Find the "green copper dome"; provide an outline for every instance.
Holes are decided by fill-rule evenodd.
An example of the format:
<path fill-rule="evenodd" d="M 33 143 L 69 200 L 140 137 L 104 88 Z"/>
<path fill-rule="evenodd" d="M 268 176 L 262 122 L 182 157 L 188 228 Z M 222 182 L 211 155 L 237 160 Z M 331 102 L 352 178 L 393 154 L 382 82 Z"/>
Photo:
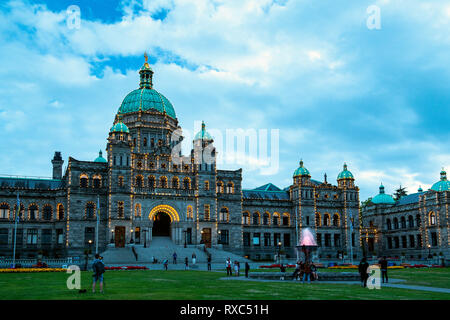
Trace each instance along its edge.
<path fill-rule="evenodd" d="M 110 132 L 120 132 L 129 133 L 129 129 L 128 128 L 125 124 L 121 122 L 117 122 L 111 129 Z"/>
<path fill-rule="evenodd" d="M 346 179 L 354 179 L 354 178 L 351 172 L 347 170 L 347 166 L 344 162 L 343 170 L 344 171 L 340 172 L 337 178 L 337 180 Z"/>
<path fill-rule="evenodd" d="M 204 140 L 208 141 L 213 140 L 212 136 L 206 131 L 206 126 L 204 122 L 202 120 L 202 127 L 200 131 L 195 135 L 194 140 Z"/>
<path fill-rule="evenodd" d="M 395 204 L 395 200 L 392 197 L 392 196 L 385 194 L 384 187 L 381 183 L 379 190 L 379 194 L 372 199 L 371 202 L 375 204 Z"/>
<path fill-rule="evenodd" d="M 106 159 L 102 157 L 102 152 L 100 149 L 99 154 L 99 155 L 94 161 L 94 162 L 107 163 L 107 160 Z"/>
<path fill-rule="evenodd" d="M 145 52 L 145 62 L 139 71 L 140 77 L 140 81 L 139 88 L 129 93 L 124 99 L 118 111 L 118 114 L 122 114 L 141 111 L 155 110 L 161 113 L 165 113 L 171 117 L 176 119 L 176 115 L 172 105 L 168 99 L 157 91 L 153 89 L 153 71 L 148 63 L 148 57 Z"/>
<path fill-rule="evenodd" d="M 137 112 L 140 110 L 144 111 L 155 110 L 161 113 L 167 112 L 165 113 L 173 118 L 176 118 L 176 114 L 172 105 L 167 98 L 155 90 L 150 88 L 141 88 L 133 91 L 128 94 L 124 99 L 119 109 L 118 113 L 121 114 L 133 112 Z"/>
<path fill-rule="evenodd" d="M 294 172 L 293 177 L 302 176 L 310 176 L 310 174 L 308 170 L 303 166 L 303 161 L 301 160 L 299 164 L 299 166 Z"/>
<path fill-rule="evenodd" d="M 437 182 L 432 185 L 431 189 L 435 191 L 441 192 L 442 191 L 450 191 L 450 182 L 447 180 L 446 173 L 443 168 L 443 170 L 440 173 L 441 179 L 440 177 L 440 181 Z"/>

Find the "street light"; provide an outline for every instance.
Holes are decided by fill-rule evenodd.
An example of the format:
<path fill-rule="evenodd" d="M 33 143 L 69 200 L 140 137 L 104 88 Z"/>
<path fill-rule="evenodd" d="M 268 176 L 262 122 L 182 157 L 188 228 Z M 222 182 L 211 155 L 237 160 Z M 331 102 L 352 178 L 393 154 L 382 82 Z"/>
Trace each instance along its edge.
<path fill-rule="evenodd" d="M 431 246 L 432 245 L 428 244 L 428 248 L 429 252 L 428 257 L 430 260 L 432 258 L 431 253 Z"/>
<path fill-rule="evenodd" d="M 129 231 L 131 232 L 130 239 L 130 244 L 134 243 L 133 238 L 133 234 L 134 230 L 132 229 Z"/>
<path fill-rule="evenodd" d="M 281 254 L 280 256 L 281 246 L 282 244 L 280 240 L 278 243 L 278 261 L 280 265 L 281 263 Z"/>
<path fill-rule="evenodd" d="M 221 244 L 221 230 L 218 230 L 218 244 Z"/>
<path fill-rule="evenodd" d="M 114 229 L 111 229 L 111 241 L 109 242 L 114 243 Z"/>

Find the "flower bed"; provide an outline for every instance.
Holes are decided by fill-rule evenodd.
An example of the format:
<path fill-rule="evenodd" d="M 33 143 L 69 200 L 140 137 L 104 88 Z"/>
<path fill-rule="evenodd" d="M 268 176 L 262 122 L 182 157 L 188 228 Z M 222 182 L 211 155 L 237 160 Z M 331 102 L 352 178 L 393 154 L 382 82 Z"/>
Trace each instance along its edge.
<path fill-rule="evenodd" d="M 260 268 L 280 268 L 280 264 L 274 264 L 270 265 L 264 265 L 258 267 Z M 283 265 L 287 268 L 295 268 L 296 265 L 292 264 L 293 265 Z"/>
<path fill-rule="evenodd" d="M 105 270 L 148 270 L 148 268 L 144 266 L 119 266 L 115 267 L 105 267 Z"/>
<path fill-rule="evenodd" d="M 58 268 L 2 268 L 4 269 L 0 269 L 0 273 L 28 273 L 47 272 L 64 272 L 68 269 Z"/>

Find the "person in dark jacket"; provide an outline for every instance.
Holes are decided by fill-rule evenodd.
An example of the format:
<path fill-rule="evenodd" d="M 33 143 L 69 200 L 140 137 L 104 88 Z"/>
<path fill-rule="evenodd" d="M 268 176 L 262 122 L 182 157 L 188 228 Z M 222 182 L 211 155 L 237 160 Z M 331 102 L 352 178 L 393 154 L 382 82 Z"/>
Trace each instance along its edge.
<path fill-rule="evenodd" d="M 280 266 L 281 277 L 280 275 L 280 280 L 285 280 L 285 276 L 286 270 L 285 266 L 282 264 Z"/>
<path fill-rule="evenodd" d="M 208 255 L 207 261 L 207 265 L 208 271 L 211 271 L 211 259 L 212 261 L 211 255 Z"/>
<path fill-rule="evenodd" d="M 247 261 L 245 264 L 245 277 L 248 278 L 248 274 L 250 269 L 250 267 Z"/>
<path fill-rule="evenodd" d="M 365 257 L 361 260 L 361 261 L 359 265 L 358 270 L 360 274 L 361 282 L 361 284 L 364 288 L 367 287 L 368 274 L 367 270 L 368 272 L 369 265 Z"/>
<path fill-rule="evenodd" d="M 381 273 L 382 279 L 382 283 L 384 283 L 386 278 L 386 283 L 388 283 L 388 276 L 387 272 L 388 262 L 386 259 L 386 256 L 382 256 L 384 257 L 379 261 Z"/>
<path fill-rule="evenodd" d="M 94 272 L 93 277 L 93 279 L 92 292 L 95 293 L 96 285 L 97 282 L 99 282 L 100 289 L 100 293 L 103 293 L 103 274 L 105 270 L 104 264 L 99 254 L 96 254 L 95 257 L 92 267 Z"/>

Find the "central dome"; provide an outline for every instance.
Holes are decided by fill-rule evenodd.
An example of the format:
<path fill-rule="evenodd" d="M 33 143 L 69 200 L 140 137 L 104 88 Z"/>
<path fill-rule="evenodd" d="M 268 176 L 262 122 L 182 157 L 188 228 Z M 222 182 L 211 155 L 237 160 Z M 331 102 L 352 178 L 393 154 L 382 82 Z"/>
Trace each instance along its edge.
<path fill-rule="evenodd" d="M 118 113 L 121 114 L 134 112 L 143 111 L 155 110 L 161 113 L 165 113 L 171 117 L 176 119 L 176 115 L 173 106 L 168 99 L 157 91 L 153 89 L 149 88 L 141 88 L 133 91 L 128 94 L 124 99 L 119 109 Z"/>

